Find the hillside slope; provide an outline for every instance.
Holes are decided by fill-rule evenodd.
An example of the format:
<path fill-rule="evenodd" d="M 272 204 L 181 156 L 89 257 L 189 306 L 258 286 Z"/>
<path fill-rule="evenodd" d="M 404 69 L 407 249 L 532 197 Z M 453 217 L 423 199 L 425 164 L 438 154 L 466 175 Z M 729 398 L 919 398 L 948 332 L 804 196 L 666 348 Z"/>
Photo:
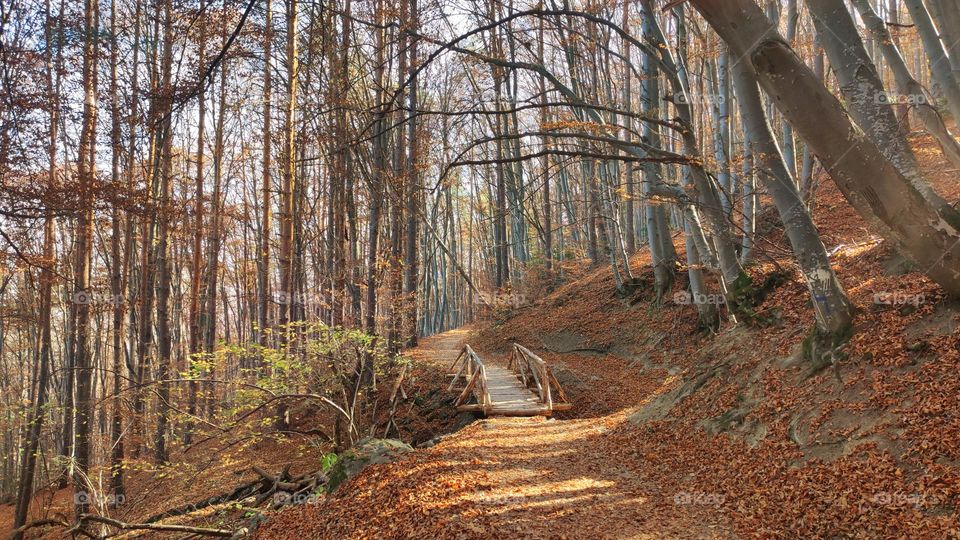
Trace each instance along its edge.
<path fill-rule="evenodd" d="M 469 340 L 487 358 L 496 359 L 513 340 L 528 345 L 553 365 L 576 407 L 551 421 L 493 419 L 477 423 L 398 462 L 369 468 L 322 504 L 286 509 L 260 529 L 257 538 L 366 538 L 515 536 L 560 538 L 633 537 L 959 537 L 960 468 L 960 338 L 956 304 L 871 234 L 829 181 L 823 181 L 814 215 L 843 285 L 858 308 L 856 333 L 831 366 L 814 370 L 799 352 L 813 318 L 807 294 L 774 216 L 764 214 L 763 256 L 749 269 L 759 283 L 776 273 L 778 280 L 758 309 L 762 324 L 723 327 L 717 335 L 705 335 L 696 328 L 694 307 L 670 302 L 653 307 L 647 287 L 640 287 L 633 298 L 617 298 L 609 269 L 599 269 L 479 330 Z M 960 190 L 926 138 L 914 141 L 938 192 L 955 202 Z M 648 261 L 643 253 L 633 260 L 634 273 L 642 284 L 651 279 Z M 674 292 L 682 291 L 686 276 L 681 270 Z"/>

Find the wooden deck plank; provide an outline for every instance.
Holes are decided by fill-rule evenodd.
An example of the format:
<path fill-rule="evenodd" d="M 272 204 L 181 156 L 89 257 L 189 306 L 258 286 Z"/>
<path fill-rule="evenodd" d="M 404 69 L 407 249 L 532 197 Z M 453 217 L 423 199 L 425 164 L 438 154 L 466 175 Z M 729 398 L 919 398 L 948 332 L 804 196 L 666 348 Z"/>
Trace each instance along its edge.
<path fill-rule="evenodd" d="M 552 402 L 553 408 L 541 401 L 540 396 L 537 390 L 526 387 L 518 374 L 509 368 L 499 365 L 483 363 L 467 345 L 463 350 L 474 354 L 475 362 L 480 363 L 485 373 L 484 379 L 486 392 L 489 401 L 485 407 L 478 403 L 461 403 L 456 406 L 457 410 L 463 412 L 480 412 L 488 416 L 549 416 L 556 410 L 568 410 L 571 406 L 567 403 Z M 483 386 L 478 386 L 472 390 L 476 395 Z M 457 374 L 451 374 L 454 378 L 454 383 L 460 378 Z M 461 353 L 454 354 L 451 350 L 451 356 L 455 357 Z"/>
<path fill-rule="evenodd" d="M 522 383 L 512 371 L 497 365 L 487 365 L 486 370 L 488 392 L 490 396 L 491 402 L 487 415 L 496 415 L 503 411 L 510 411 L 514 413 L 523 412 L 533 415 L 544 414 L 545 408 L 539 401 L 538 396 L 522 385 Z"/>

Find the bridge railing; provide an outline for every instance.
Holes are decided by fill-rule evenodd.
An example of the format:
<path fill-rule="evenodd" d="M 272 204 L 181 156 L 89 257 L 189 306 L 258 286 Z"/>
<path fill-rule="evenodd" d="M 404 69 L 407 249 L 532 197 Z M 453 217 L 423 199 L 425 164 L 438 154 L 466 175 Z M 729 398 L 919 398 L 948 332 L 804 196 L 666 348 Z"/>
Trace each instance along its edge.
<path fill-rule="evenodd" d="M 508 363 L 508 369 L 512 369 L 525 386 L 536 392 L 541 402 L 550 410 L 566 410 L 572 406 L 560 384 L 557 380 L 552 370 L 543 359 L 522 345 L 515 343 Z"/>
<path fill-rule="evenodd" d="M 453 378 L 448 387 L 448 391 L 452 391 L 456 386 L 458 381 L 462 379 L 466 382 L 465 386 L 454 403 L 454 407 L 458 407 L 464 404 L 472 393 L 476 397 L 479 410 L 484 410 L 492 404 L 487 383 L 486 368 L 482 360 L 469 345 L 465 345 L 451 367 Z"/>

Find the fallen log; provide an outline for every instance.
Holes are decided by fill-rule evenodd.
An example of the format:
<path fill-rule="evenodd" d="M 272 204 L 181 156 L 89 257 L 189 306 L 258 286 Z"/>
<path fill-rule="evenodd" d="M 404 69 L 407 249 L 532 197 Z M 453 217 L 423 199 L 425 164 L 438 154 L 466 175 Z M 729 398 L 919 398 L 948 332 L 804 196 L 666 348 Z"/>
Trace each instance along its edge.
<path fill-rule="evenodd" d="M 209 497 L 193 503 L 190 503 L 156 514 L 144 521 L 147 523 L 153 523 L 171 517 L 185 515 L 214 505 L 243 499 L 255 495 L 261 491 L 257 488 L 262 484 L 262 480 L 256 480 L 239 486 L 232 491 Z"/>
<path fill-rule="evenodd" d="M 51 525 L 67 528 L 67 534 L 80 534 L 92 538 L 101 538 L 101 536 L 85 530 L 84 526 L 89 522 L 101 523 L 120 530 L 145 530 L 187 533 L 198 535 L 228 538 L 238 538 L 246 533 L 246 529 L 233 530 L 170 524 L 146 523 L 129 523 L 96 514 L 81 514 L 73 525 L 65 521 L 54 519 L 42 519 L 27 524 L 13 531 L 10 538 L 34 528 Z"/>
<path fill-rule="evenodd" d="M 147 530 L 190 533 L 208 536 L 223 537 L 234 537 L 238 531 L 231 530 L 168 524 L 146 523 L 130 523 L 122 522 L 118 520 L 93 514 L 82 514 L 78 520 L 78 524 L 82 524 L 85 521 L 99 522 L 121 530 Z"/>

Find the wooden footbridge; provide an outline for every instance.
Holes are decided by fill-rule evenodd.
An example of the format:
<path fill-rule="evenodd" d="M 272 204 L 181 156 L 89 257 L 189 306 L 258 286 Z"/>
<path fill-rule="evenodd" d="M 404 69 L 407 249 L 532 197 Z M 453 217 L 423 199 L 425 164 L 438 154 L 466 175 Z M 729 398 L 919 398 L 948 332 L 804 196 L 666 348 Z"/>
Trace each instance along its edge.
<path fill-rule="evenodd" d="M 461 412 L 480 412 L 488 416 L 549 416 L 555 411 L 569 410 L 572 406 L 552 371 L 546 362 L 526 348 L 514 343 L 507 368 L 485 363 L 469 345 L 465 345 L 451 367 L 452 380 L 447 391 L 453 391 L 459 388 L 462 380 L 463 387 L 453 405 Z"/>

